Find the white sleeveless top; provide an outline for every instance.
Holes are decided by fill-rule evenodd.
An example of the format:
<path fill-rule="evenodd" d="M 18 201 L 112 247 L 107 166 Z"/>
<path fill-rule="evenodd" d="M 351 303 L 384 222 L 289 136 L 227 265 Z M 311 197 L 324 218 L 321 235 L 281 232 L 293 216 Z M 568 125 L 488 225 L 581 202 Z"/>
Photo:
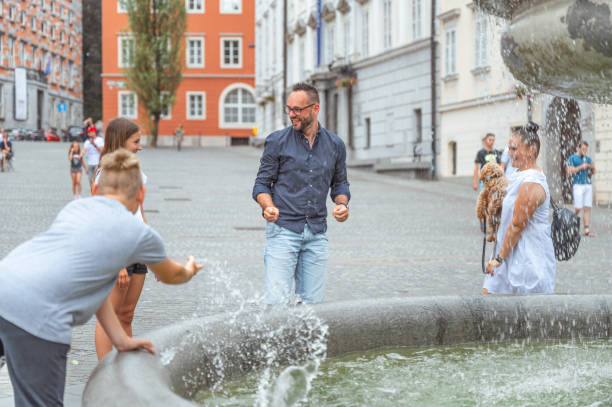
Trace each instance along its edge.
<path fill-rule="evenodd" d="M 502 265 L 496 268 L 493 277 L 485 275 L 484 286 L 491 294 L 552 294 L 554 290 L 556 269 L 556 264 L 549 220 L 549 210 L 550 196 L 545 174 L 534 169 L 515 172 L 508 179 L 509 183 L 503 203 L 500 225 L 497 235 L 497 241 L 496 256 L 499 252 L 512 219 L 515 204 L 521 185 L 526 182 L 539 184 L 544 188 L 546 195 L 546 201 L 538 207 L 530 219 L 528 224 L 522 232 L 519 240 Z"/>

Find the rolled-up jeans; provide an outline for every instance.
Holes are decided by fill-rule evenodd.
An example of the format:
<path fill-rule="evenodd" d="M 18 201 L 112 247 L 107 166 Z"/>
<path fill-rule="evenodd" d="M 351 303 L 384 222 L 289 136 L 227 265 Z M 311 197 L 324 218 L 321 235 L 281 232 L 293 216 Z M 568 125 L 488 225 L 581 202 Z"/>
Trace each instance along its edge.
<path fill-rule="evenodd" d="M 302 233 L 296 233 L 280 226 L 273 222 L 268 222 L 266 228 L 266 244 L 264 257 L 266 273 L 265 278 L 265 286 L 266 304 L 271 305 L 289 304 L 291 297 L 291 287 L 295 278 L 295 291 L 298 301 L 306 303 L 314 303 L 322 301 L 324 293 L 326 272 L 328 259 L 328 237 L 327 232 L 314 234 L 308 225 L 306 224 Z"/>

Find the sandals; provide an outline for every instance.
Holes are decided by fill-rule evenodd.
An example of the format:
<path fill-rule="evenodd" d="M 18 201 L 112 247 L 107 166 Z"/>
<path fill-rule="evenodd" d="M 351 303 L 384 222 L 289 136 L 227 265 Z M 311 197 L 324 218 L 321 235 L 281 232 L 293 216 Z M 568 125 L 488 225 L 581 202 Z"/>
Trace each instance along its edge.
<path fill-rule="evenodd" d="M 589 237 L 594 237 L 596 236 L 595 233 L 591 232 L 589 226 L 586 226 L 585 224 L 584 231 L 584 236 Z"/>

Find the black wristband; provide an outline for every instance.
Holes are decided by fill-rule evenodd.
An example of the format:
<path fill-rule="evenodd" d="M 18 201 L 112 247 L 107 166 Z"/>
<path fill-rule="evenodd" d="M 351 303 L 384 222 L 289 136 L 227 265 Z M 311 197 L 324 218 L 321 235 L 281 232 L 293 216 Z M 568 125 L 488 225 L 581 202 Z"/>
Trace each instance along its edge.
<path fill-rule="evenodd" d="M 340 202 L 336 204 L 339 205 L 343 205 L 348 209 L 349 207 L 347 202 Z"/>
<path fill-rule="evenodd" d="M 500 255 L 497 255 L 495 258 L 495 259 L 500 265 L 503 264 L 504 260 Z"/>

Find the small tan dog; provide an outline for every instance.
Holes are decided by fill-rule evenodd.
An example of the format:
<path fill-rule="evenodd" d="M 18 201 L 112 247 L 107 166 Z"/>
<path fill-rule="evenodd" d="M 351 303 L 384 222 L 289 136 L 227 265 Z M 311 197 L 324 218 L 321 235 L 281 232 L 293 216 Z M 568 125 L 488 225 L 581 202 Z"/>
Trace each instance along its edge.
<path fill-rule="evenodd" d="M 496 240 L 496 236 L 500 221 L 502 209 L 502 203 L 506 192 L 507 180 L 503 168 L 494 161 L 484 164 L 481 170 L 479 180 L 484 184 L 483 188 L 478 197 L 476 209 L 476 216 L 484 223 L 486 219 L 488 232 L 486 239 L 489 242 Z"/>

